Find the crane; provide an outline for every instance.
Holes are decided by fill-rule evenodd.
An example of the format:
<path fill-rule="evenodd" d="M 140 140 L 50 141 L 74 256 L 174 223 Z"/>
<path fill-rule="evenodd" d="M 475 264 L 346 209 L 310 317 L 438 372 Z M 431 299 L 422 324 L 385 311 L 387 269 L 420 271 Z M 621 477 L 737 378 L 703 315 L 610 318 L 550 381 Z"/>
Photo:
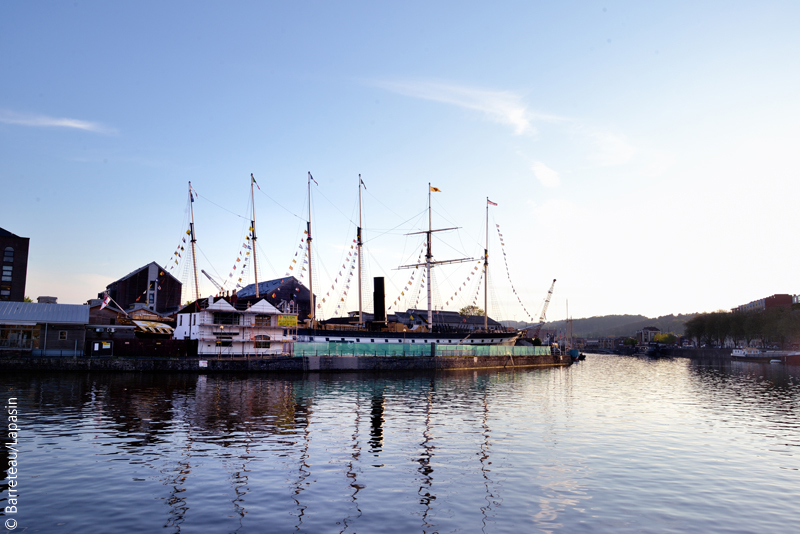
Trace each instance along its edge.
<path fill-rule="evenodd" d="M 539 320 L 539 323 L 535 326 L 531 337 L 534 339 L 539 337 L 540 332 L 543 325 L 546 319 L 546 312 L 550 302 L 556 281 L 554 278 L 550 287 L 545 300 Z"/>
<path fill-rule="evenodd" d="M 202 274 L 204 274 L 211 282 L 217 289 L 219 292 L 223 292 L 223 287 L 205 271 L 206 270 L 201 269 Z"/>

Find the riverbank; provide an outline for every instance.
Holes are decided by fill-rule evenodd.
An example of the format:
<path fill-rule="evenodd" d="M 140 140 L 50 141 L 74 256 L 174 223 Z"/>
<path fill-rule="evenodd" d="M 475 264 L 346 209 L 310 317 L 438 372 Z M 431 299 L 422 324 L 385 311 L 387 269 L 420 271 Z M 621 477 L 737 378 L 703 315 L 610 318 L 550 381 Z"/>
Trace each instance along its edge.
<path fill-rule="evenodd" d="M 392 356 L 282 356 L 270 358 L 247 359 L 241 358 L 161 358 L 140 357 L 112 358 L 32 357 L 17 355 L 0 358 L 0 370 L 12 371 L 17 370 L 96 371 L 193 372 L 204 373 L 219 372 L 317 372 L 424 370 L 471 369 L 568 366 L 572 363 L 568 357 L 555 355 L 513 356 L 417 356 L 412 357 Z"/>

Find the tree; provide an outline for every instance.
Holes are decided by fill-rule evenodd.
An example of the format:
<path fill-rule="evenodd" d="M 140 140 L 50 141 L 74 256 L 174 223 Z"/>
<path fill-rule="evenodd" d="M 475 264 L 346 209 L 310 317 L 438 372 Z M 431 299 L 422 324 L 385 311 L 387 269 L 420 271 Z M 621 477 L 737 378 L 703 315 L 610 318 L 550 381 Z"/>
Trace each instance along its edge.
<path fill-rule="evenodd" d="M 685 335 L 690 339 L 695 340 L 697 348 L 701 346 L 702 340 L 706 337 L 707 333 L 708 314 L 703 313 L 695 316 L 685 323 Z"/>
<path fill-rule="evenodd" d="M 466 306 L 460 310 L 459 309 L 459 314 L 463 316 L 484 316 L 485 314 L 484 310 L 474 305 L 469 305 L 471 306 Z"/>
<path fill-rule="evenodd" d="M 656 342 L 667 345 L 672 345 L 677 342 L 677 338 L 674 334 L 670 333 L 659 333 L 661 334 L 656 334 L 654 338 Z"/>
<path fill-rule="evenodd" d="M 29 296 L 25 296 L 23 302 L 30 303 L 34 302 L 33 301 Z"/>
<path fill-rule="evenodd" d="M 628 346 L 635 346 L 639 343 L 638 342 L 637 340 L 631 337 L 627 337 L 623 342 L 623 345 Z"/>

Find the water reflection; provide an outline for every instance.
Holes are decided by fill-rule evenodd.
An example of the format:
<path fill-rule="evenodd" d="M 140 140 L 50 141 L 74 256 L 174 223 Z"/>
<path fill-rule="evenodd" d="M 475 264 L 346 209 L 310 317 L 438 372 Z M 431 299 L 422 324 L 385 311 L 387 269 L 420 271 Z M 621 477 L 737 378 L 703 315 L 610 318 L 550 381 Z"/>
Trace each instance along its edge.
<path fill-rule="evenodd" d="M 738 493 L 781 517 L 773 504 L 797 482 L 778 473 L 796 473 L 800 440 L 798 368 L 753 364 L 592 357 L 573 368 L 438 373 L 305 375 L 18 374 L 8 384 L 26 410 L 29 496 L 45 512 L 25 517 L 30 527 L 44 516 L 54 520 L 107 492 L 104 526 L 109 530 L 191 532 L 262 532 L 265 524 L 275 531 L 320 532 L 395 531 L 399 532 L 504 531 L 573 531 L 591 523 L 599 531 L 666 529 L 681 515 L 692 514 L 691 504 L 673 508 L 653 503 L 675 501 L 674 487 L 691 502 L 705 501 L 708 514 Z M 742 509 L 714 515 L 719 525 L 763 527 L 762 520 Z M 96 530 L 98 509 L 89 514 L 68 516 L 72 530 Z M 51 484 L 68 484 L 74 470 L 87 473 L 85 482 L 69 492 L 48 492 Z M 629 517 L 631 502 L 651 503 L 648 522 Z M 724 458 L 724 485 L 717 464 Z M 59 470 L 66 458 L 72 471 Z"/>

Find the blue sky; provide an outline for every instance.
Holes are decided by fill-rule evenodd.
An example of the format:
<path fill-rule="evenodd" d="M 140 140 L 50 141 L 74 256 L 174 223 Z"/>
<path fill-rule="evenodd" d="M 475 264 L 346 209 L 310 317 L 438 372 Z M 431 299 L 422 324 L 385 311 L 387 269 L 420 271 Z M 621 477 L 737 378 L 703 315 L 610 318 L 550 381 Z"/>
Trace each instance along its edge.
<path fill-rule="evenodd" d="M 800 293 L 792 268 L 797 262 L 797 147 L 800 140 L 797 4 L 790 2 L 505 2 L 303 3 L 229 2 L 77 2 L 0 3 L 0 184 L 4 197 L 0 226 L 31 239 L 27 294 L 59 296 L 59 302 L 82 303 L 114 280 L 151 261 L 167 264 L 186 228 L 187 181 L 201 194 L 195 205 L 199 266 L 221 280 L 228 278 L 247 229 L 250 172 L 263 188 L 256 195 L 260 279 L 285 276 L 303 233 L 308 171 L 319 183 L 311 193 L 319 288 L 332 293 L 321 312 L 332 317 L 343 286 L 338 273 L 355 233 L 358 173 L 368 187 L 364 200 L 367 276 L 386 276 L 390 302 L 407 286 L 409 273 L 395 268 L 415 260 L 422 240 L 403 235 L 424 228 L 428 181 L 443 191 L 434 195 L 434 225 L 461 228 L 435 237 L 434 254 L 440 260 L 482 255 L 487 196 L 499 205 L 490 211 L 490 313 L 497 318 L 525 320 L 537 315 L 552 278 L 558 279 L 548 319 L 564 318 L 566 300 L 574 317 L 619 313 L 655 315 L 724 309 L 775 293 Z M 477 290 L 471 264 L 436 268 L 437 305 L 456 309 L 471 303 Z M 354 282 L 344 305 L 354 308 Z M 203 278 L 200 292 L 210 294 L 214 288 Z"/>

